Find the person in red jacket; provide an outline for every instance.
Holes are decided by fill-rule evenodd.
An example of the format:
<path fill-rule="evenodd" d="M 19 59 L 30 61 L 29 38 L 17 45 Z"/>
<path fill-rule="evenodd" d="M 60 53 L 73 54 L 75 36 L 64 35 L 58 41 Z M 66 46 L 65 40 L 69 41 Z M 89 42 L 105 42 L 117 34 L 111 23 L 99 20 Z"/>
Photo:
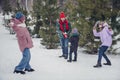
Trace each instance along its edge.
<path fill-rule="evenodd" d="M 17 12 L 15 18 L 11 19 L 11 21 L 9 25 L 10 26 L 12 27 L 14 31 L 15 31 L 19 46 L 20 50 L 23 54 L 21 55 L 23 55 L 22 59 L 19 64 L 15 67 L 14 73 L 18 73 L 25 74 L 25 71 L 31 72 L 35 70 L 33 69 L 32 69 L 29 63 L 31 58 L 30 51 L 29 49 L 33 47 L 33 43 L 29 33 L 26 27 L 25 21 L 25 17 L 21 12 Z"/>

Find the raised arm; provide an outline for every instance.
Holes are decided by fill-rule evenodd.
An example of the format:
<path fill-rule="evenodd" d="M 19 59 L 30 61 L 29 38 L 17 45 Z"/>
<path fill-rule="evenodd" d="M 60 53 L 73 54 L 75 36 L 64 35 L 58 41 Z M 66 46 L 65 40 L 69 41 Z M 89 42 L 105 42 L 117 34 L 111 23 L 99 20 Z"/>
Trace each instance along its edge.
<path fill-rule="evenodd" d="M 113 35 L 113 31 L 107 23 L 105 22 L 103 25 L 108 34 Z"/>
<path fill-rule="evenodd" d="M 97 23 L 98 25 L 100 21 L 97 21 L 94 26 L 93 28 L 93 32 L 94 36 L 99 37 L 100 36 L 99 31 L 98 33 L 96 29 L 97 25 Z"/>

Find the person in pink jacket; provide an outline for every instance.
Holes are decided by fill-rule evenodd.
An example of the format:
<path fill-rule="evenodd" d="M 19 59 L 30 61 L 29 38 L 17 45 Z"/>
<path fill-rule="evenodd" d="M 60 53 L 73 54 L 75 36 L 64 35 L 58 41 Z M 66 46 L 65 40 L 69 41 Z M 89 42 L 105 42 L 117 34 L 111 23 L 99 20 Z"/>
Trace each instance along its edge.
<path fill-rule="evenodd" d="M 25 71 L 31 72 L 35 70 L 33 69 L 32 69 L 29 63 L 30 63 L 31 55 L 30 54 L 30 50 L 29 49 L 33 47 L 33 43 L 29 33 L 26 27 L 25 21 L 25 17 L 21 12 L 17 12 L 15 18 L 11 19 L 11 21 L 9 25 L 13 28 L 14 32 L 15 31 L 19 46 L 20 50 L 23 54 L 22 53 L 23 57 L 22 60 L 20 62 L 15 68 L 14 73 L 18 73 L 25 74 Z"/>
<path fill-rule="evenodd" d="M 100 46 L 99 51 L 97 64 L 94 66 L 92 67 L 99 68 L 97 67 L 102 67 L 101 63 L 102 57 L 104 57 L 107 63 L 104 63 L 104 65 L 111 65 L 111 62 L 108 58 L 105 53 L 109 46 L 110 47 L 112 43 L 112 36 L 113 32 L 112 29 L 110 29 L 108 24 L 105 22 L 96 22 L 95 27 L 94 25 L 93 32 L 94 36 L 99 37 L 100 37 L 101 42 L 102 44 Z M 99 26 L 99 30 L 101 31 L 97 32 L 96 28 L 97 24 Z"/>

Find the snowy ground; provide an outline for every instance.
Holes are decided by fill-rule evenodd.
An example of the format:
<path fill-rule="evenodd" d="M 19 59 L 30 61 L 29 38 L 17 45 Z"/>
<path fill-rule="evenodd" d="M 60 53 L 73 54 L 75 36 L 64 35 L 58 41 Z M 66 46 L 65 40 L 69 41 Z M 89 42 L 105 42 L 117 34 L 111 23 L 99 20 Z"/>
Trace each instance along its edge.
<path fill-rule="evenodd" d="M 28 72 L 24 75 L 18 74 L 13 74 L 14 67 L 18 64 L 21 59 L 22 56 L 20 51 L 19 50 L 19 49 L 15 35 L 10 35 L 8 31 L 2 25 L 2 21 L 0 18 L 0 80 L 120 80 L 120 55 L 108 55 L 112 62 L 112 66 L 104 66 L 104 64 L 102 68 L 93 68 L 93 65 L 96 65 L 97 55 L 92 55 L 84 54 L 82 53 L 82 49 L 79 48 L 78 53 L 78 60 L 77 62 L 69 63 L 64 59 L 62 58 L 58 58 L 59 55 L 61 55 L 61 49 L 55 49 L 48 50 L 44 48 L 45 47 L 40 44 L 40 39 L 33 39 L 34 45 L 34 46 L 31 50 L 31 56 L 32 56 L 31 60 L 31 64 L 32 66 L 35 70 L 35 72 L 29 73 Z M 103 62 L 105 62 L 104 60 L 103 58 Z"/>

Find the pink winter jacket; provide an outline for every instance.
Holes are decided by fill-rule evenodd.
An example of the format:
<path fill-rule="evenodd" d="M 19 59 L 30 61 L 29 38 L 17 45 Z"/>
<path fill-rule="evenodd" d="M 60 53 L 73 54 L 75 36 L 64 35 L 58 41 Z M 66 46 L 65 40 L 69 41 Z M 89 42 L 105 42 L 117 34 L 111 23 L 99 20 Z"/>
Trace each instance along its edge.
<path fill-rule="evenodd" d="M 22 23 L 20 21 L 16 19 L 15 19 L 10 20 L 14 23 L 13 26 L 11 26 L 15 32 L 16 34 L 16 36 L 18 40 L 19 47 L 21 51 L 22 52 L 23 52 L 25 48 L 32 48 L 33 47 L 33 43 L 29 33 L 26 27 L 19 26 L 17 25 Z"/>

